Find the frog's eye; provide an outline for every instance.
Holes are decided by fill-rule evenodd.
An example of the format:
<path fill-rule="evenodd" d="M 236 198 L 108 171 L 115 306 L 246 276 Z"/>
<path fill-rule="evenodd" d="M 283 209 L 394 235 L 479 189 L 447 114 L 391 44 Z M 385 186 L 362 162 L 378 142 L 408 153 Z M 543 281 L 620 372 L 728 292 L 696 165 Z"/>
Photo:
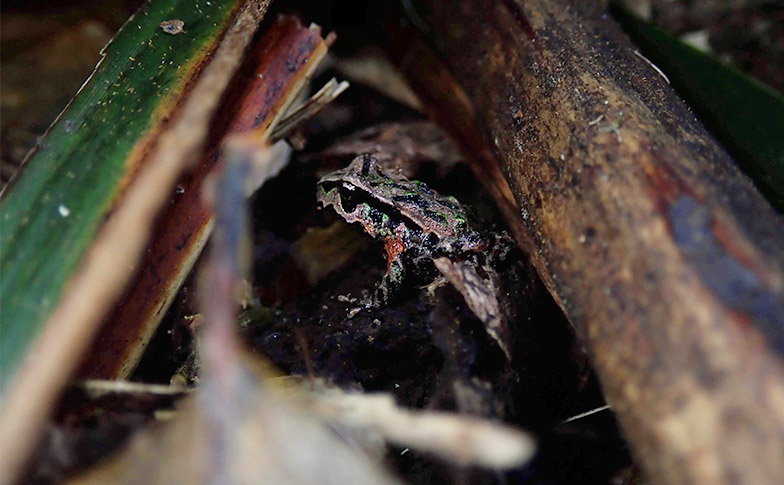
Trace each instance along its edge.
<path fill-rule="evenodd" d="M 439 243 L 440 239 L 435 233 L 431 232 L 424 237 L 423 245 L 428 249 L 432 251 L 435 250 Z"/>

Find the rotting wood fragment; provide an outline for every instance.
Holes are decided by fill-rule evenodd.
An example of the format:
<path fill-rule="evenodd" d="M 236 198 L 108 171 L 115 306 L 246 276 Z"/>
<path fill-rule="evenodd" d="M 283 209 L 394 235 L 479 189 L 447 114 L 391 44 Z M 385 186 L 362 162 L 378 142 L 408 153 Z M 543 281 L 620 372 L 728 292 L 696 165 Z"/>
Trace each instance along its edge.
<path fill-rule="evenodd" d="M 509 313 L 510 303 L 508 297 L 501 288 L 498 274 L 490 267 L 483 268 L 486 277 L 480 276 L 475 268 L 462 262 L 451 261 L 445 257 L 434 258 L 434 265 L 464 298 L 469 307 L 484 324 L 488 332 L 498 343 L 507 357 L 511 360 L 512 337 Z"/>

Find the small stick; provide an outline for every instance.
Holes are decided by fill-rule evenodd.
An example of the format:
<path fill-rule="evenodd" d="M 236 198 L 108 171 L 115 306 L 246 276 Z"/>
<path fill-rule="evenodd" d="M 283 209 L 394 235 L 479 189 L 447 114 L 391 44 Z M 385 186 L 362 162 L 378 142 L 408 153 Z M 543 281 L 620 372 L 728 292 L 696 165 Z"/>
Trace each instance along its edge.
<path fill-rule="evenodd" d="M 635 55 L 640 58 L 650 66 L 669 84 L 671 84 L 669 79 L 663 71 L 651 61 L 637 50 L 635 48 L 634 53 Z"/>
<path fill-rule="evenodd" d="M 191 389 L 185 387 L 179 386 L 159 384 L 153 384 L 138 382 L 94 379 L 78 380 L 74 386 L 84 389 L 90 397 L 94 398 L 109 394 L 149 394 L 163 396 L 178 396 L 184 394 L 190 393 Z"/>
<path fill-rule="evenodd" d="M 582 413 L 570 417 L 562 421 L 561 424 L 564 424 L 578 420 L 603 411 L 611 409 L 611 406 L 608 404 Z"/>

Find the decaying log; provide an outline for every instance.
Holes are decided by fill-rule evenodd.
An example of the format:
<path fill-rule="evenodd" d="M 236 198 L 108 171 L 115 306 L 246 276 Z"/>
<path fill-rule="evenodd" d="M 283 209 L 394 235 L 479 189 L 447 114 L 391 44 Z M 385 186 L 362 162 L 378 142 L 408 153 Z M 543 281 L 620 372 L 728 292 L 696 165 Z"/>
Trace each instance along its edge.
<path fill-rule="evenodd" d="M 488 2 L 431 0 L 428 11 L 407 12 L 409 19 L 441 52 L 451 72 L 473 104 L 479 124 L 502 167 L 520 209 L 518 219 L 524 223 L 523 244 L 545 282 L 588 347 L 607 396 L 635 452 L 652 479 L 660 483 L 774 483 L 784 475 L 784 251 L 784 223 L 667 84 L 595 3 L 553 0 Z M 459 97 L 434 97 L 421 69 L 411 67 L 404 52 L 394 55 L 429 110 L 463 120 L 468 111 Z"/>

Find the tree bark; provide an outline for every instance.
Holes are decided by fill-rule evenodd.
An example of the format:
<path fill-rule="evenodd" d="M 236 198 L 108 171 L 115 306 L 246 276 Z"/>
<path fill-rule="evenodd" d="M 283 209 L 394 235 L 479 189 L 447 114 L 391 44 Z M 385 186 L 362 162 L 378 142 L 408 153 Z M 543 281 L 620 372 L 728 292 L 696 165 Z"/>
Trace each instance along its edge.
<path fill-rule="evenodd" d="M 459 96 L 437 96 L 438 88 L 428 87 L 428 72 L 401 51 L 394 56 L 436 118 L 464 120 L 471 109 L 511 188 L 520 210 L 511 226 L 524 225 L 524 231 L 516 231 L 542 278 L 589 349 L 606 394 L 634 450 L 650 477 L 661 483 L 776 483 L 784 472 L 784 223 L 663 79 L 595 3 L 552 0 L 494 2 L 430 0 L 429 11 L 407 12 L 408 19 L 434 43 L 473 106 L 469 111 Z M 451 129 L 455 136 L 465 138 L 466 129 Z"/>

